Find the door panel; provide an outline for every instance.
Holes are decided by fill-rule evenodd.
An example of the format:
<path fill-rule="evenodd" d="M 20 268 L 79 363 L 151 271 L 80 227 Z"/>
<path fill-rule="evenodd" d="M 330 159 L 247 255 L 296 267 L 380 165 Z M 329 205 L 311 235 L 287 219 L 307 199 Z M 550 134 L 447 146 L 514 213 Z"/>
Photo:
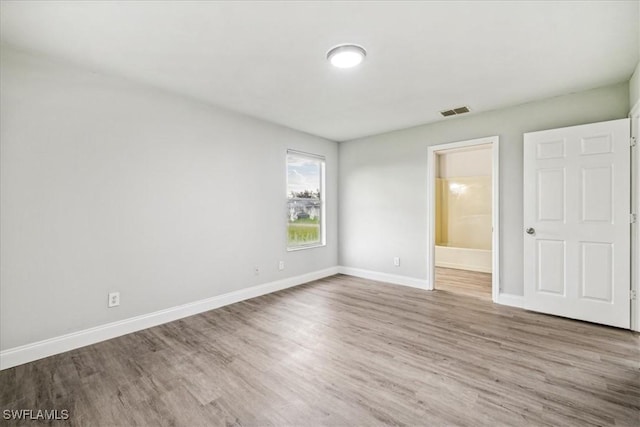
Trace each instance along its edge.
<path fill-rule="evenodd" d="M 613 290 L 613 244 L 606 243 L 581 242 L 581 290 L 580 297 L 610 303 L 612 302 Z"/>
<path fill-rule="evenodd" d="M 565 184 L 564 173 L 564 169 L 546 169 L 538 170 L 538 188 L 537 192 L 538 208 L 538 221 L 564 221 L 564 217 L 565 209 L 564 204 L 565 200 L 564 193 Z"/>
<path fill-rule="evenodd" d="M 545 293 L 549 293 L 563 295 L 565 294 L 565 241 L 545 240 L 540 239 L 538 242 L 538 265 L 537 286 L 538 292 Z"/>
<path fill-rule="evenodd" d="M 609 153 L 613 152 L 612 148 L 613 148 L 610 134 L 606 134 L 602 135 L 598 135 L 581 138 L 581 155 L 589 155 Z"/>
<path fill-rule="evenodd" d="M 597 166 L 593 167 L 582 168 L 581 186 L 582 202 L 582 222 L 589 222 L 591 221 L 612 223 L 613 215 L 613 171 L 611 166 Z"/>
<path fill-rule="evenodd" d="M 630 169 L 629 120 L 620 120 L 524 134 L 524 273 L 525 307 L 532 310 L 625 328 L 630 327 L 630 274 Z"/>
<path fill-rule="evenodd" d="M 546 159 L 565 158 L 565 141 L 566 140 L 562 139 L 557 141 L 550 141 L 537 144 L 537 159 Z"/>

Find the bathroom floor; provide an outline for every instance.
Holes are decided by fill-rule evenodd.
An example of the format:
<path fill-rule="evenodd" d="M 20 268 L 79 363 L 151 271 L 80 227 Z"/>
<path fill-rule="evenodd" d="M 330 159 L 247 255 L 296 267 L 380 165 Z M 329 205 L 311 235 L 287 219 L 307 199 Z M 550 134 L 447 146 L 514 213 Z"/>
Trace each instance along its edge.
<path fill-rule="evenodd" d="M 440 291 L 444 291 L 456 294 L 469 296 L 484 300 L 491 300 L 492 286 L 492 274 L 463 270 L 439 267 L 436 267 L 436 279 L 435 288 Z"/>

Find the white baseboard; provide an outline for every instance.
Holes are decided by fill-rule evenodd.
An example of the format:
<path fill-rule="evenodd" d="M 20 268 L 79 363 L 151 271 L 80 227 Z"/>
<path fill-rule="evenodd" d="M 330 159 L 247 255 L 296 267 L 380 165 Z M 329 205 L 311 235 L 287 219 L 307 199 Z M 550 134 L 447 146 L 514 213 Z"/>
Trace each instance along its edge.
<path fill-rule="evenodd" d="M 342 274 L 378 281 L 417 288 L 427 290 L 428 288 L 428 281 L 424 279 L 419 279 L 410 277 L 391 274 L 374 271 L 355 268 L 340 266 L 338 268 L 340 273 Z"/>
<path fill-rule="evenodd" d="M 473 271 L 487 273 L 492 273 L 492 269 L 490 265 L 488 267 L 484 266 L 467 264 L 452 263 L 450 262 L 436 261 L 436 267 L 440 267 L 456 269 L 469 271 Z"/>
<path fill-rule="evenodd" d="M 524 306 L 524 296 L 511 294 L 499 293 L 498 297 L 496 302 L 499 304 L 504 305 L 521 308 L 525 307 Z"/>
<path fill-rule="evenodd" d="M 9 368 L 36 360 L 96 343 L 200 313 L 295 286 L 334 275 L 339 273 L 339 267 L 330 268 L 247 288 L 178 306 L 83 330 L 9 349 L 0 352 L 0 370 Z"/>

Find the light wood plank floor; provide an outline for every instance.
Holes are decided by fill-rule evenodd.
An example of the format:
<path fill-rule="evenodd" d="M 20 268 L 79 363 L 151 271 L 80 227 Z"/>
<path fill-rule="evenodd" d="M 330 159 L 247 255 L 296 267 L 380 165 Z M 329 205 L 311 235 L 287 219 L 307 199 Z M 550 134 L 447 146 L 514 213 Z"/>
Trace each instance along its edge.
<path fill-rule="evenodd" d="M 640 336 L 627 331 L 538 314 L 448 292 L 429 292 L 340 275 L 233 305 L 0 372 L 0 409 L 69 409 L 71 426 L 143 425 L 342 426 L 406 425 L 439 426 L 584 426 L 607 425 L 637 426 L 640 419 Z"/>
<path fill-rule="evenodd" d="M 435 286 L 436 290 L 444 291 L 467 296 L 483 299 L 488 301 L 492 301 L 492 274 L 486 273 L 447 268 L 440 267 L 436 267 L 435 278 Z"/>

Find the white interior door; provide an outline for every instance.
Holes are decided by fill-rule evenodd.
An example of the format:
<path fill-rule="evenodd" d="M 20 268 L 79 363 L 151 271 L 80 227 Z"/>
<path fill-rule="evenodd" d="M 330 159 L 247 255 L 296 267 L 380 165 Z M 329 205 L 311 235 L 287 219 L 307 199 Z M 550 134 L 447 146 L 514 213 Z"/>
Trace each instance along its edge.
<path fill-rule="evenodd" d="M 546 313 L 624 328 L 630 328 L 630 131 L 628 119 L 612 121 L 524 134 L 524 284 L 525 308 Z"/>

